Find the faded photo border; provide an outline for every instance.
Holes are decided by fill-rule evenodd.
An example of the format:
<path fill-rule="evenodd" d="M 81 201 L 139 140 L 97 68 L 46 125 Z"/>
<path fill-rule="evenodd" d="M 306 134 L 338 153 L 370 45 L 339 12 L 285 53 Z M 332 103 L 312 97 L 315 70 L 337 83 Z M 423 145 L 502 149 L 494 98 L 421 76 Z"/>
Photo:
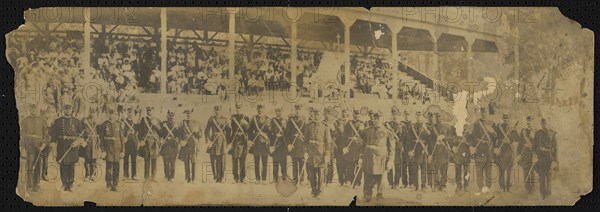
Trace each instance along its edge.
<path fill-rule="evenodd" d="M 512 6 L 541 6 L 558 7 L 565 16 L 579 23 L 584 28 L 597 32 L 598 25 L 596 21 L 599 17 L 600 4 L 593 1 L 579 2 L 546 1 L 492 2 L 486 3 L 475 1 L 446 1 L 408 2 L 404 3 L 381 1 L 321 1 L 250 1 L 243 3 L 239 1 L 208 1 L 204 2 L 186 1 L 175 1 L 163 2 L 141 1 L 124 2 L 118 1 L 91 1 L 83 4 L 77 1 L 30 1 L 26 2 L 10 1 L 3 1 L 2 25 L 3 35 L 18 28 L 24 21 L 24 12 L 29 8 L 33 8 L 57 6 L 66 7 L 72 6 L 81 7 L 87 6 L 94 7 L 126 7 L 130 6 L 157 7 L 204 7 L 231 6 L 250 7 L 259 6 L 263 7 L 300 6 L 339 7 L 343 6 L 354 7 L 371 7 L 432 6 L 499 6 L 503 7 Z M 3 86 L 1 96 L 3 101 L 0 120 L 2 120 L 3 135 L 0 137 L 5 145 L 0 145 L 0 198 L 0 205 L 4 210 L 19 209 L 39 209 L 76 210 L 82 208 L 42 208 L 34 206 L 20 198 L 14 191 L 18 181 L 19 159 L 19 129 L 14 86 L 14 72 L 7 60 L 6 55 L 3 55 L 2 74 L 0 78 Z M 550 209 L 559 210 L 565 209 L 582 210 L 598 210 L 600 195 L 596 173 L 600 173 L 598 164 L 594 164 L 593 169 L 594 176 L 593 181 L 594 190 L 580 199 L 574 207 L 530 207 L 526 210 L 546 210 Z M 227 210 L 239 210 L 262 209 L 277 211 L 316 210 L 345 210 L 347 207 L 288 207 L 246 208 L 225 207 L 220 206 L 212 209 Z M 401 208 L 393 207 L 397 210 L 408 210 L 441 209 L 437 207 L 407 207 Z M 115 207 L 110 209 L 133 210 L 148 210 L 148 208 Z M 594 145 L 594 159 L 600 156 L 599 146 Z M 96 208 L 94 203 L 86 203 L 84 208 L 88 209 Z M 195 210 L 191 208 L 173 207 L 165 207 L 165 209 L 180 209 Z M 366 210 L 385 210 L 390 208 L 382 207 L 369 208 Z M 598 89 L 597 77 L 594 73 L 594 90 Z M 508 208 L 484 208 L 488 210 L 505 210 Z M 594 51 L 596 65 L 598 60 L 597 51 Z M 598 113 L 597 108 L 594 112 L 594 121 Z M 6 47 L 5 39 L 1 39 L 4 47 Z M 594 106 L 598 99 L 594 94 Z M 461 209 L 476 209 L 473 207 L 465 207 Z M 596 124 L 594 123 L 594 134 L 596 134 Z M 595 40 L 595 50 L 599 47 Z M 354 203 L 350 203 L 349 207 L 353 207 Z M 594 142 L 598 139 L 594 135 Z"/>

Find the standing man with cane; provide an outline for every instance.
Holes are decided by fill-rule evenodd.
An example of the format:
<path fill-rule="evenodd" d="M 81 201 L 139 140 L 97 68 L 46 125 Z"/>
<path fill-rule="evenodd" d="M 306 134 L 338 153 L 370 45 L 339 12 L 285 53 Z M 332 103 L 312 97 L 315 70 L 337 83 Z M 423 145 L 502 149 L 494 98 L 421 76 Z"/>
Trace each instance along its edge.
<path fill-rule="evenodd" d="M 377 189 L 376 199 L 379 200 L 383 199 L 383 186 L 382 179 L 384 173 L 393 168 L 393 162 L 395 153 L 394 149 L 395 141 L 391 131 L 385 128 L 381 121 L 382 111 L 375 111 L 372 116 L 372 126 L 365 129 L 361 136 L 364 141 L 360 156 L 359 163 L 364 169 L 365 176 L 364 189 L 363 193 L 366 202 L 370 202 L 372 197 L 372 190 L 375 185 Z"/>
<path fill-rule="evenodd" d="M 303 134 L 303 129 L 306 123 L 306 118 L 300 114 L 302 107 L 301 103 L 294 106 L 294 113 L 290 115 L 287 122 L 286 131 L 286 140 L 288 152 L 292 160 L 292 169 L 293 179 L 296 184 L 302 184 L 304 180 L 304 168 L 305 160 L 307 159 L 306 155 L 307 151 L 305 141 Z"/>
<path fill-rule="evenodd" d="M 80 120 L 72 116 L 72 107 L 71 102 L 65 101 L 63 104 L 63 110 L 64 116 L 58 118 L 52 125 L 50 130 L 52 142 L 57 142 L 57 155 L 56 157 L 57 161 L 60 165 L 60 173 L 62 185 L 64 191 L 72 191 L 72 187 L 74 182 L 75 168 L 75 163 L 77 163 L 79 159 L 79 147 L 86 144 L 81 137 L 84 130 Z"/>
<path fill-rule="evenodd" d="M 20 147 L 21 147 L 22 155 L 26 155 L 26 175 L 27 189 L 35 192 L 38 191 L 41 174 L 41 163 L 40 157 L 43 150 L 47 145 L 48 131 L 46 121 L 39 116 L 39 110 L 36 104 L 32 102 L 29 106 L 30 115 L 23 119 L 24 120 L 20 123 L 21 129 L 21 135 L 22 137 Z"/>

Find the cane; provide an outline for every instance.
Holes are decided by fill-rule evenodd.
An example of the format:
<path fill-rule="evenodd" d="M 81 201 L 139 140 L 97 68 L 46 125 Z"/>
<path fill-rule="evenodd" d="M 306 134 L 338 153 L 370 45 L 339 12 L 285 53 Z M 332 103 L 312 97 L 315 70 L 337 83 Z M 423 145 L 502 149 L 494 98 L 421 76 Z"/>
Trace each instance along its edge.
<path fill-rule="evenodd" d="M 305 159 L 301 167 L 300 168 L 302 169 L 297 177 L 298 181 L 297 179 L 296 185 L 298 185 L 304 174 L 304 170 L 306 169 L 306 161 Z"/>
<path fill-rule="evenodd" d="M 531 174 L 534 167 L 534 165 L 532 165 L 528 172 L 528 174 L 526 178 L 525 179 L 525 183 L 527 183 L 528 179 L 529 179 Z"/>
<path fill-rule="evenodd" d="M 359 174 L 362 167 L 361 165 L 358 165 L 358 167 L 355 173 L 354 180 L 353 178 L 352 185 L 352 189 L 355 189 L 355 185 L 358 175 Z"/>
<path fill-rule="evenodd" d="M 47 145 L 45 144 L 43 144 L 38 153 L 34 163 L 34 166 L 37 166 L 37 164 L 39 160 L 39 159 L 41 156 L 41 154 Z"/>

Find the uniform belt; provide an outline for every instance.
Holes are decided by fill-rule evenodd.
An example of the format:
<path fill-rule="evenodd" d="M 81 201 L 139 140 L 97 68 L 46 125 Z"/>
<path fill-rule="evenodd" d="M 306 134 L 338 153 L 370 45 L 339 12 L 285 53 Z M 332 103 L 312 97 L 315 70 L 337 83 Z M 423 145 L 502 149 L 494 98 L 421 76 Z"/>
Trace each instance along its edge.
<path fill-rule="evenodd" d="M 316 140 L 309 140 L 310 143 L 316 143 L 314 144 L 322 143 L 320 141 Z"/>
<path fill-rule="evenodd" d="M 548 148 L 541 147 L 540 150 L 541 151 L 545 152 L 549 152 L 552 150 Z"/>
<path fill-rule="evenodd" d="M 115 140 L 118 138 L 116 137 L 104 137 L 105 140 Z"/>
<path fill-rule="evenodd" d="M 42 138 L 42 136 L 40 135 L 28 134 L 24 136 L 27 136 L 25 137 L 36 138 Z"/>
<path fill-rule="evenodd" d="M 65 139 L 76 139 L 79 137 L 75 136 L 60 136 L 60 138 Z"/>

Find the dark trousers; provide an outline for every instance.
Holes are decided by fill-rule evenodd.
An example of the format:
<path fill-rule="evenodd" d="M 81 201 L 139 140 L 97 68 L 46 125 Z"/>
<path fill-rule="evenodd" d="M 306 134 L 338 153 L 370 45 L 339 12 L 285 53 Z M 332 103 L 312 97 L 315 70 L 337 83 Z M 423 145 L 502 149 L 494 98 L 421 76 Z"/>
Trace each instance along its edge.
<path fill-rule="evenodd" d="M 491 185 L 492 176 L 491 175 L 491 163 L 487 162 L 477 162 L 476 165 L 476 172 L 477 184 L 480 190 L 485 186 L 489 188 Z"/>
<path fill-rule="evenodd" d="M 501 189 L 506 192 L 509 192 L 511 185 L 510 179 L 511 175 L 512 167 L 504 167 L 498 166 L 499 172 L 499 184 Z"/>
<path fill-rule="evenodd" d="M 434 163 L 432 162 L 425 162 L 425 167 L 424 167 L 426 171 L 426 181 L 424 181 L 428 187 L 433 187 L 434 185 L 435 176 L 436 168 Z"/>
<path fill-rule="evenodd" d="M 422 162 L 419 167 L 420 171 L 421 181 L 421 187 L 422 189 L 426 187 L 426 185 L 430 185 L 432 175 L 430 175 L 429 170 L 430 167 L 428 163 L 426 162 Z"/>
<path fill-rule="evenodd" d="M 292 171 L 294 183 L 295 182 L 301 181 L 300 182 L 304 181 L 304 174 L 303 170 L 304 166 L 304 158 L 292 158 Z"/>
<path fill-rule="evenodd" d="M 369 174 L 365 173 L 365 177 L 364 192 L 363 190 L 365 200 L 369 201 L 371 199 L 372 195 L 373 187 L 376 187 L 377 191 L 377 196 L 382 196 L 383 190 L 382 177 L 384 176 L 381 174 L 376 175 L 374 174 Z"/>
<path fill-rule="evenodd" d="M 40 158 L 41 157 L 40 159 L 39 159 L 41 163 L 41 175 L 42 179 L 46 180 L 47 179 L 48 167 L 49 148 L 47 145 L 42 151 Z"/>
<path fill-rule="evenodd" d="M 536 166 L 538 170 L 540 188 L 540 192 L 542 195 L 542 197 L 546 197 L 550 195 L 551 193 L 551 184 L 550 175 L 551 163 L 549 162 L 544 161 L 536 163 Z"/>
<path fill-rule="evenodd" d="M 184 162 L 185 178 L 187 182 L 194 181 L 195 181 L 196 171 L 196 162 L 189 158 L 187 158 Z"/>
<path fill-rule="evenodd" d="M 400 167 L 401 171 L 402 185 L 404 186 L 408 186 L 409 182 L 408 171 L 408 162 L 402 162 Z"/>
<path fill-rule="evenodd" d="M 74 173 L 75 175 L 74 163 L 71 163 L 67 164 L 61 164 L 60 167 L 61 181 L 63 185 L 63 188 L 66 190 L 71 188 L 74 181 Z"/>
<path fill-rule="evenodd" d="M 27 164 L 27 171 L 26 169 L 27 178 L 26 176 L 27 182 L 27 188 L 35 188 L 39 185 L 41 173 L 41 162 L 39 157 L 37 153 L 34 152 L 28 153 L 28 155 L 32 155 L 36 157 L 28 157 L 26 162 Z"/>
<path fill-rule="evenodd" d="M 85 158 L 84 166 L 85 170 L 85 178 L 90 178 L 90 179 L 95 176 L 96 170 L 96 159 L 91 159 Z"/>
<path fill-rule="evenodd" d="M 311 188 L 311 194 L 315 196 L 319 195 L 321 193 L 322 189 L 322 184 L 324 180 L 323 177 L 323 171 L 321 167 L 315 167 L 314 165 L 310 164 L 307 163 L 306 167 L 307 175 Z"/>
<path fill-rule="evenodd" d="M 351 166 L 347 169 L 351 170 L 351 174 L 349 175 L 348 176 L 351 181 L 354 181 L 353 185 L 350 185 L 353 187 L 362 185 L 361 184 L 363 172 L 363 168 L 358 166 L 358 161 L 345 161 Z M 353 183 L 351 182 L 350 182 L 351 184 Z"/>
<path fill-rule="evenodd" d="M 348 179 L 348 167 L 349 167 L 346 161 L 342 159 L 342 157 L 341 156 L 336 158 L 336 169 L 338 177 L 338 182 L 342 185 L 343 185 L 347 182 L 352 180 L 353 179 Z"/>
<path fill-rule="evenodd" d="M 171 157 L 167 158 L 163 157 L 164 174 L 166 179 L 168 180 L 172 180 L 174 178 L 175 172 L 175 157 Z"/>
<path fill-rule="evenodd" d="M 435 177 L 435 186 L 440 190 L 446 187 L 447 177 L 448 179 L 447 173 L 448 167 L 448 163 L 434 163 L 435 171 L 434 175 Z"/>
<path fill-rule="evenodd" d="M 267 162 L 268 156 L 264 156 L 254 155 L 254 162 L 255 178 L 257 181 L 266 180 L 267 178 Z"/>
<path fill-rule="evenodd" d="M 422 165 L 425 163 L 421 163 L 409 162 L 408 165 L 408 169 L 409 181 L 410 185 L 414 186 L 416 190 L 419 186 L 419 171 L 421 171 L 421 180 L 422 182 L 425 178 L 425 167 Z M 423 188 L 425 184 L 423 181 L 421 184 Z"/>
<path fill-rule="evenodd" d="M 224 155 L 214 155 L 214 159 L 212 165 L 214 162 L 214 168 L 215 178 L 216 182 L 223 182 L 224 176 Z"/>
<path fill-rule="evenodd" d="M 279 178 L 279 169 L 281 169 L 281 176 L 283 180 L 287 179 L 287 157 L 284 157 L 280 158 L 273 158 L 273 177 L 276 182 Z"/>
<path fill-rule="evenodd" d="M 388 183 L 393 187 L 398 186 L 400 183 L 401 174 L 402 170 L 402 163 L 395 163 L 394 166 L 394 168 L 388 171 L 388 175 L 387 180 L 388 178 Z"/>
<path fill-rule="evenodd" d="M 155 180 L 157 165 L 157 159 L 155 158 L 147 157 L 145 158 L 144 159 L 144 175 L 145 179 L 150 179 Z"/>
<path fill-rule="evenodd" d="M 124 158 L 124 174 L 125 178 L 129 178 L 129 176 L 134 177 L 136 176 L 137 166 L 136 160 L 137 156 L 137 150 L 128 150 L 130 151 L 126 151 Z M 130 165 L 131 167 L 131 175 L 128 174 L 130 173 L 129 171 Z"/>
<path fill-rule="evenodd" d="M 535 170 L 533 170 L 533 165 L 530 163 L 523 166 L 523 177 L 525 185 L 525 187 L 528 193 L 529 193 L 533 192 L 535 179 L 534 177 L 535 173 L 534 175 Z"/>
<path fill-rule="evenodd" d="M 246 161 L 246 155 L 242 155 L 244 156 L 238 158 L 236 157 L 232 157 L 233 168 L 233 172 L 234 180 L 237 182 L 243 182 L 245 178 L 246 174 L 246 169 L 245 165 Z"/>
<path fill-rule="evenodd" d="M 216 155 L 214 154 L 209 154 L 210 160 L 211 170 L 213 174 L 213 178 L 216 182 L 218 175 L 218 174 L 216 170 Z"/>
<path fill-rule="evenodd" d="M 469 174 L 469 163 L 466 163 L 462 164 L 455 164 L 455 180 L 457 187 L 457 189 L 462 189 L 466 191 L 469 181 L 466 176 L 470 175 Z"/>
<path fill-rule="evenodd" d="M 105 179 L 107 183 L 108 186 L 110 186 L 111 190 L 115 190 L 118 184 L 119 178 L 119 169 L 120 167 L 119 162 L 112 162 L 106 161 L 106 170 Z"/>
<path fill-rule="evenodd" d="M 327 183 L 331 183 L 333 182 L 334 172 L 334 166 L 333 162 L 327 162 L 327 166 L 326 171 L 326 181 Z"/>

